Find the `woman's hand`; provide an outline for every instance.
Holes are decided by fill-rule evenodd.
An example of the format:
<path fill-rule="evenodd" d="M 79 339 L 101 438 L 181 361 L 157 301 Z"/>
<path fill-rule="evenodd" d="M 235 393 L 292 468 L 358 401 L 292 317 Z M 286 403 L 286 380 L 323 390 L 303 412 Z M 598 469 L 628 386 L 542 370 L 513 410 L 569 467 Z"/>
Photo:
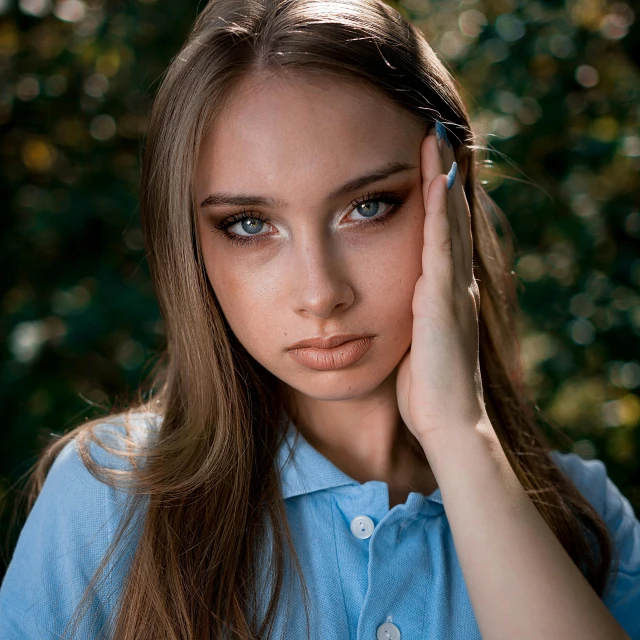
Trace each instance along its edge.
<path fill-rule="evenodd" d="M 399 408 L 403 421 L 424 447 L 429 438 L 444 436 L 482 424 L 489 424 L 484 401 L 478 354 L 479 350 L 478 337 L 479 289 L 473 273 L 470 213 L 460 175 L 455 176 L 451 189 L 447 189 L 447 175 L 454 161 L 454 154 L 445 137 L 436 135 L 436 130 L 445 131 L 439 124 L 424 139 L 421 148 L 421 167 L 423 198 L 425 208 L 424 245 L 422 256 L 422 274 L 416 283 L 412 305 L 413 319 L 412 344 L 399 365 L 396 385 Z"/>

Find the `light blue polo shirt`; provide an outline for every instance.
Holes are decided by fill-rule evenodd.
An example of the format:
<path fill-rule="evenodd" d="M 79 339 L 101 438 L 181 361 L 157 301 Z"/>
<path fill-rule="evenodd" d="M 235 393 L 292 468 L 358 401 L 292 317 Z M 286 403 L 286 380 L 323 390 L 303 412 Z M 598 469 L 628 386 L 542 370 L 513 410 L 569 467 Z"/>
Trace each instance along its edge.
<path fill-rule="evenodd" d="M 310 628 L 312 640 L 477 640 L 481 638 L 459 563 L 439 488 L 428 497 L 413 491 L 404 503 L 389 509 L 387 484 L 378 480 L 361 484 L 344 473 L 308 443 L 290 422 L 286 439 L 278 454 L 287 516 L 310 598 Z M 41 493 L 21 533 L 0 592 L 0 639 L 5 640 L 58 638 L 111 540 L 121 513 L 124 495 L 98 481 L 84 468 L 73 441 L 66 446 L 52 466 Z M 583 461 L 577 454 L 552 451 L 552 457 L 606 521 L 620 552 L 620 569 L 605 604 L 633 640 L 640 640 L 640 525 L 629 502 L 607 476 L 605 464 L 598 460 Z M 89 617 L 74 637 L 82 640 L 103 637 L 100 633 L 114 609 L 135 547 L 135 536 L 113 567 L 109 579 L 95 591 Z M 288 565 L 285 596 L 276 621 L 275 638 L 306 639 L 304 608 L 292 565 Z M 100 448 L 91 444 L 91 453 L 99 462 L 115 468 L 124 468 Z M 147 414 L 136 414 L 137 438 L 149 433 Z M 123 427 L 110 417 L 111 424 L 102 428 L 104 438 Z M 289 458 L 295 435 L 298 443 Z"/>

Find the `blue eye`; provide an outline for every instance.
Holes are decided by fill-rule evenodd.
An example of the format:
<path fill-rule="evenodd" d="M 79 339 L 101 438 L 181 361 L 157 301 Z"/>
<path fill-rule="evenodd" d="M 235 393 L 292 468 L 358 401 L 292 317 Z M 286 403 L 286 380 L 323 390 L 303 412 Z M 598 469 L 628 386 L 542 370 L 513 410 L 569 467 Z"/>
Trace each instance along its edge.
<path fill-rule="evenodd" d="M 269 221 L 262 213 L 252 213 L 244 210 L 240 213 L 232 216 L 222 221 L 215 226 L 222 231 L 224 236 L 230 240 L 241 244 L 255 242 L 260 239 L 260 237 L 266 234 L 260 234 L 265 224 Z M 236 225 L 241 225 L 242 230 L 249 235 L 243 235 L 228 231 L 228 229 Z"/>
<path fill-rule="evenodd" d="M 371 223 L 378 222 L 383 223 L 387 221 L 391 213 L 394 213 L 406 200 L 395 193 L 381 193 L 368 194 L 353 202 L 352 201 L 353 211 L 365 217 L 365 219 L 369 219 Z M 387 206 L 387 210 L 380 214 L 381 204 Z"/>
<path fill-rule="evenodd" d="M 253 235 L 257 233 L 261 230 L 264 225 L 263 221 L 257 218 L 244 218 L 240 223 L 244 231 L 248 233 Z"/>
<path fill-rule="evenodd" d="M 268 233 L 260 233 L 266 224 L 270 224 L 268 218 L 261 213 L 254 213 L 244 210 L 216 224 L 217 229 L 219 229 L 227 239 L 240 245 L 255 244 L 268 235 Z M 363 220 L 355 220 L 355 222 L 367 225 L 374 223 L 385 223 L 398 208 L 405 203 L 405 199 L 394 193 L 384 192 L 380 193 L 368 194 L 351 203 L 353 210 L 364 218 Z M 230 232 L 229 229 L 237 223 L 245 234 Z M 379 215 L 381 203 L 389 206 L 388 210 Z"/>
<path fill-rule="evenodd" d="M 380 203 L 383 201 L 377 200 L 369 200 L 361 203 L 356 206 L 354 210 L 358 210 L 361 207 L 365 207 L 365 211 L 356 211 L 366 217 L 373 217 L 378 213 L 380 208 Z"/>

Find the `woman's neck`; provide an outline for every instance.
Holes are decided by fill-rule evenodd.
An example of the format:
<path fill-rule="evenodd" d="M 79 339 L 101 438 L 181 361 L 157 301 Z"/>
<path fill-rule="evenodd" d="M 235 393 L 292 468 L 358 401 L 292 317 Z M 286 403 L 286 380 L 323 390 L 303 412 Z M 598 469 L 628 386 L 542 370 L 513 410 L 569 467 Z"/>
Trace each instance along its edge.
<path fill-rule="evenodd" d="M 437 485 L 426 456 L 403 422 L 398 409 L 395 388 L 395 377 L 368 397 L 345 401 L 330 401 L 311 398 L 291 389 L 293 402 L 290 414 L 295 425 L 311 445 L 342 471 L 361 484 L 374 479 L 389 484 L 390 508 L 396 504 L 405 502 L 409 492 L 415 491 L 428 495 L 436 489 Z"/>

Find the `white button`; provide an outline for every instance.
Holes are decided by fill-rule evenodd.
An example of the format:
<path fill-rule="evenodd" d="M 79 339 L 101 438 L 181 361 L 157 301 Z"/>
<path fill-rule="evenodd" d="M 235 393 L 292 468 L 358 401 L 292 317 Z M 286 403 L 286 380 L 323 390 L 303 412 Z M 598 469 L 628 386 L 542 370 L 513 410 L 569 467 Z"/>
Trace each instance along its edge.
<path fill-rule="evenodd" d="M 387 622 L 378 627 L 377 632 L 377 640 L 400 640 L 401 636 L 398 628 L 394 623 Z"/>
<path fill-rule="evenodd" d="M 365 515 L 356 516 L 351 522 L 350 527 L 352 534 L 360 539 L 367 539 L 372 535 L 374 528 L 374 524 L 371 518 Z"/>

